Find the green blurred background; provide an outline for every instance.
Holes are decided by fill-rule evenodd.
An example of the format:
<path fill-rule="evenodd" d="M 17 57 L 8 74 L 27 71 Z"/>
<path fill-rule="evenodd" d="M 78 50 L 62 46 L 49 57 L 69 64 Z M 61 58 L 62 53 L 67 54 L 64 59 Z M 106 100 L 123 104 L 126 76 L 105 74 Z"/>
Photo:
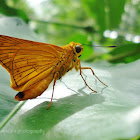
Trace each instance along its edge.
<path fill-rule="evenodd" d="M 112 63 L 118 63 L 122 62 L 127 63 L 134 61 L 140 58 L 140 0 L 60 0 L 62 1 L 54 0 L 0 0 L 0 17 L 7 16 L 13 16 L 19 17 L 25 21 L 30 27 L 33 30 L 37 33 L 39 38 L 45 41 L 45 42 L 57 45 L 65 45 L 72 41 L 90 45 L 99 46 L 103 46 L 114 45 L 119 46 L 116 48 L 104 48 L 85 46 L 83 55 L 82 55 L 81 59 L 85 61 L 95 61 L 106 60 Z"/>

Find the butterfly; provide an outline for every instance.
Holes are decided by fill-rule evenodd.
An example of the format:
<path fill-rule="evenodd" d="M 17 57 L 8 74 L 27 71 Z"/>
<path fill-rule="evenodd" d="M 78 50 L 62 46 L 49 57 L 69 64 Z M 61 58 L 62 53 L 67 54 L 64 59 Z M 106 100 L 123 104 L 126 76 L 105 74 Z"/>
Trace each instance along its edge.
<path fill-rule="evenodd" d="M 93 74 L 100 82 L 106 86 L 95 74 L 93 70 L 89 67 L 81 67 L 81 65 L 79 57 L 80 57 L 82 53 L 84 48 L 83 47 L 80 43 L 71 42 L 67 45 L 61 47 L 51 44 L 43 43 L 32 41 L 17 38 L 3 35 L 0 35 L 0 64 L 10 73 L 11 81 L 11 86 L 14 90 L 19 91 L 15 97 L 15 99 L 19 101 L 36 98 L 36 97 L 40 95 L 48 88 L 49 84 L 53 81 L 53 88 L 51 100 L 47 108 L 48 110 L 52 102 L 54 90 L 55 85 L 56 81 L 66 74 L 66 73 L 74 68 L 76 69 L 76 71 L 80 70 L 80 74 L 87 87 L 93 91 L 93 92 L 97 92 L 91 88 L 86 82 L 82 74 L 82 69 L 87 69 L 91 70 Z"/>

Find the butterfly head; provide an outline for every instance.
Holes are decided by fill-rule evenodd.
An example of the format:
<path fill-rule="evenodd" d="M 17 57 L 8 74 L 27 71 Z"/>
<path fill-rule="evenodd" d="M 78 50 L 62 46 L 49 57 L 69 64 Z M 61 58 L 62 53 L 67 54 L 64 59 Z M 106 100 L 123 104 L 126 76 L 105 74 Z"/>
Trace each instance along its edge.
<path fill-rule="evenodd" d="M 80 43 L 71 42 L 69 45 L 73 48 L 74 52 L 78 58 L 79 57 L 80 57 L 82 53 L 84 48 L 83 47 Z"/>

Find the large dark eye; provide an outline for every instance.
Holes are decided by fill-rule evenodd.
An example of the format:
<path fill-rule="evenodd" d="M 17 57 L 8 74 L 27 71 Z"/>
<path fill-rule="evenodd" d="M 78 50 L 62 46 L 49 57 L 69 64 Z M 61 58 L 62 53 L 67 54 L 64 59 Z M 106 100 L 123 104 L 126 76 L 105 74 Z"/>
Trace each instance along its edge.
<path fill-rule="evenodd" d="M 76 47 L 75 48 L 77 53 L 81 52 L 81 46 L 80 45 L 76 45 Z"/>

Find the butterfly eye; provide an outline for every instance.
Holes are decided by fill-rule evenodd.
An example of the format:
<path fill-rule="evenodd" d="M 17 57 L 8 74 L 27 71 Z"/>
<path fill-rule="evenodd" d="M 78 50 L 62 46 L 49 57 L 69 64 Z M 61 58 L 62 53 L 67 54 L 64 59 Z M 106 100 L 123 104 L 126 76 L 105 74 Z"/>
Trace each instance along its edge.
<path fill-rule="evenodd" d="M 76 47 L 75 48 L 77 53 L 81 52 L 82 49 L 80 45 L 76 45 Z"/>

